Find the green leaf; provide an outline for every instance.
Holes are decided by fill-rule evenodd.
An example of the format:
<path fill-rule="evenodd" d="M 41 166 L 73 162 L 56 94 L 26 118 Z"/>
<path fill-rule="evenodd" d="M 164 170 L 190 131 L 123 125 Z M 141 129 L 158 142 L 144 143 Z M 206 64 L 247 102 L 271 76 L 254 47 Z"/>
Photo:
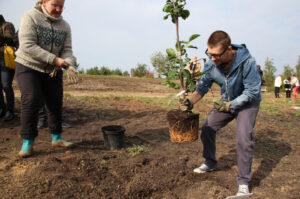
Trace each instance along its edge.
<path fill-rule="evenodd" d="M 190 36 L 189 41 L 189 43 L 200 36 L 200 34 L 192 34 L 194 35 Z"/>
<path fill-rule="evenodd" d="M 168 48 L 167 50 L 166 48 L 166 53 L 167 53 L 169 58 L 177 57 L 176 56 L 176 51 L 174 49 L 170 48 Z"/>
<path fill-rule="evenodd" d="M 176 16 L 175 18 L 172 14 L 171 17 L 172 15 L 172 21 L 175 25 L 176 21 Z"/>
<path fill-rule="evenodd" d="M 188 42 L 183 40 L 179 42 L 182 44 L 183 43 L 184 44 L 188 44 Z"/>
<path fill-rule="evenodd" d="M 183 47 L 181 53 L 182 56 L 186 54 L 186 51 Z"/>
<path fill-rule="evenodd" d="M 201 72 L 194 74 L 194 77 L 196 77 L 204 75 L 204 72 Z"/>
<path fill-rule="evenodd" d="M 182 10 L 182 13 L 181 11 L 180 15 L 184 20 L 189 17 L 190 13 L 189 10 Z"/>
<path fill-rule="evenodd" d="M 189 70 L 185 69 L 183 71 L 184 77 L 187 77 L 185 78 L 190 79 L 190 74 Z"/>
<path fill-rule="evenodd" d="M 163 17 L 165 18 L 163 18 L 164 20 L 168 19 L 168 18 L 170 14 L 167 15 Z"/>
<path fill-rule="evenodd" d="M 180 13 L 180 9 L 178 8 L 176 8 L 172 11 L 177 15 Z"/>
<path fill-rule="evenodd" d="M 173 82 L 169 81 L 166 82 L 167 86 L 167 87 L 172 88 L 178 89 L 181 87 L 179 85 Z"/>
<path fill-rule="evenodd" d="M 196 85 L 194 81 L 191 81 L 189 85 L 189 89 L 191 92 L 195 90 L 196 89 Z"/>
<path fill-rule="evenodd" d="M 168 13 L 172 11 L 172 5 L 167 3 L 164 7 L 163 10 L 164 12 L 168 12 Z"/>
<path fill-rule="evenodd" d="M 190 62 L 191 59 L 189 57 L 185 57 L 185 61 L 188 62 Z"/>
<path fill-rule="evenodd" d="M 198 49 L 196 46 L 190 45 L 188 46 L 187 47 L 187 48 L 191 48 Z"/>
<path fill-rule="evenodd" d="M 171 78 L 179 74 L 178 73 L 177 71 L 171 71 L 169 72 L 168 73 L 168 77 Z"/>

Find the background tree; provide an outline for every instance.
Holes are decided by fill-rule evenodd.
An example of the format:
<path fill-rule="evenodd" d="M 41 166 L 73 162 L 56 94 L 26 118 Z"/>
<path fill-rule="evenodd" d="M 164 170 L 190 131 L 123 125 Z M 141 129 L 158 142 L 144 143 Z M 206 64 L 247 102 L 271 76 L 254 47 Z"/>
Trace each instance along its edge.
<path fill-rule="evenodd" d="M 283 80 L 295 73 L 293 67 L 292 69 L 289 65 L 285 65 L 284 67 L 283 78 L 282 77 Z"/>
<path fill-rule="evenodd" d="M 85 74 L 85 70 L 82 68 L 80 68 L 76 71 L 78 71 L 78 74 Z"/>
<path fill-rule="evenodd" d="M 138 64 L 136 68 L 134 70 L 134 76 L 137 77 L 144 77 L 147 71 L 147 65 L 145 64 Z"/>
<path fill-rule="evenodd" d="M 296 69 L 296 75 L 299 80 L 300 78 L 300 56 L 298 56 L 298 61 L 295 67 Z"/>
<path fill-rule="evenodd" d="M 168 61 L 168 56 L 163 54 L 164 53 L 158 52 L 157 52 L 153 54 L 150 60 L 151 60 L 152 65 L 157 73 L 158 73 L 159 79 L 161 74 L 170 72 L 170 63 Z"/>
<path fill-rule="evenodd" d="M 274 85 L 275 75 L 274 75 L 277 69 L 276 68 L 274 65 L 273 60 L 268 58 L 267 58 L 265 62 L 264 77 L 265 82 L 267 87 L 274 87 Z"/>
<path fill-rule="evenodd" d="M 79 65 L 80 65 L 77 61 L 77 57 L 73 56 L 74 66 L 75 69 L 79 69 Z"/>
<path fill-rule="evenodd" d="M 115 69 L 111 71 L 112 75 L 117 75 L 122 76 L 122 72 L 121 69 L 117 68 L 118 69 Z"/>
<path fill-rule="evenodd" d="M 100 75 L 100 72 L 98 66 L 96 66 L 92 68 L 86 70 L 86 74 L 91 75 Z"/>
<path fill-rule="evenodd" d="M 124 71 L 122 75 L 125 76 L 130 76 L 129 72 L 128 71 Z"/>
<path fill-rule="evenodd" d="M 108 67 L 102 66 L 99 71 L 99 75 L 111 75 L 112 73 L 110 69 Z"/>

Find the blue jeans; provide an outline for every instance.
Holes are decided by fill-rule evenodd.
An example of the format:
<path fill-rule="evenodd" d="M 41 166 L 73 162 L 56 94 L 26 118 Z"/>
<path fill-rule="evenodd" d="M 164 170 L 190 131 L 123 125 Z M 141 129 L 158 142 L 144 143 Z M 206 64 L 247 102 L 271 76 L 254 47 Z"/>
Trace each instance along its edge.
<path fill-rule="evenodd" d="M 0 72 L 1 70 L 0 81 L 1 85 L 0 86 L 0 108 L 3 108 L 7 110 L 8 111 L 13 112 L 14 110 L 14 98 L 15 100 L 14 92 L 12 86 L 12 82 L 14 77 L 15 71 L 15 70 L 8 69 L 5 65 L 4 60 L 0 60 Z M 6 104 L 5 106 L 4 97 L 2 90 L 5 92 L 6 100 Z"/>

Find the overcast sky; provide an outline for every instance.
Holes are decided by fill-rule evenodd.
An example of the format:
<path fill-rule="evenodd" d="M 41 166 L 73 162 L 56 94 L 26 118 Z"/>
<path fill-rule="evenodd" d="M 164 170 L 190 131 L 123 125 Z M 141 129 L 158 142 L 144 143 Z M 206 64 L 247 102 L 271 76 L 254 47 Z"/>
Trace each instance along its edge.
<path fill-rule="evenodd" d="M 119 68 L 123 71 L 136 67 L 138 63 L 144 63 L 151 66 L 150 57 L 156 52 L 160 51 L 164 53 L 167 48 L 174 47 L 176 37 L 175 26 L 171 21 L 162 20 L 165 14 L 162 10 L 166 0 L 66 0 L 63 15 L 64 19 L 68 21 L 72 29 L 74 55 L 77 57 L 81 67 L 85 69 L 97 66 L 106 66 L 112 69 Z M 231 36 L 232 42 L 237 44 L 245 43 L 252 54 L 263 68 L 267 57 L 273 59 L 277 74 L 283 72 L 284 65 L 289 65 L 294 68 L 300 54 L 300 0 L 193 0 L 187 0 L 186 9 L 190 10 L 191 16 L 185 21 L 180 21 L 180 40 L 188 40 L 189 36 L 196 33 L 202 35 L 193 42 L 199 49 L 189 51 L 189 56 L 205 57 L 206 42 L 210 34 L 216 30 L 224 30 Z M 4 15 L 5 19 L 13 23 L 18 29 L 21 18 L 25 12 L 33 7 L 37 0 L 0 0 L 0 13 Z"/>

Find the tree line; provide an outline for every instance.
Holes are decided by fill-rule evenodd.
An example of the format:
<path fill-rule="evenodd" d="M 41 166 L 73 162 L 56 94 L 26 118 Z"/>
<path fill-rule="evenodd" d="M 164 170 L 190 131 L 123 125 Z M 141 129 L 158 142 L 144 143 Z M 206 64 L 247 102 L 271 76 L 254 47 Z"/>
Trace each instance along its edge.
<path fill-rule="evenodd" d="M 115 69 L 111 69 L 105 66 L 100 67 L 96 66 L 92 68 L 86 70 L 79 68 L 79 64 L 75 58 L 75 66 L 78 70 L 79 74 L 96 75 L 111 75 L 126 76 L 145 77 L 148 72 L 149 74 L 149 66 L 146 64 L 139 64 L 129 72 L 130 71 L 123 71 L 119 68 Z M 160 52 L 156 52 L 151 56 L 150 60 L 153 67 L 159 78 L 163 74 L 170 72 L 171 68 L 171 64 L 168 59 L 167 55 Z M 263 71 L 263 78 L 267 87 L 274 87 L 275 75 L 277 69 L 272 58 L 265 58 L 267 59 L 262 67 Z M 284 79 L 294 74 L 300 79 L 300 56 L 299 54 L 297 63 L 293 68 L 289 65 L 284 65 L 284 70 L 282 74 Z"/>
<path fill-rule="evenodd" d="M 80 74 L 93 75 L 103 75 L 105 76 L 110 75 L 125 76 L 144 77 L 145 77 L 148 72 L 149 72 L 148 68 L 150 68 L 145 64 L 137 64 L 137 66 L 135 68 L 131 69 L 130 74 L 127 70 L 123 71 L 119 68 L 115 69 L 110 69 L 109 67 L 105 66 L 100 67 L 96 66 L 93 67 L 85 70 L 83 68 L 79 68 L 79 64 L 74 64 L 77 66 L 79 75 Z"/>
<path fill-rule="evenodd" d="M 265 65 L 263 72 L 264 72 L 263 77 L 263 78 L 265 81 L 265 85 L 268 87 L 274 87 L 275 76 L 275 72 L 277 71 L 276 67 L 274 65 L 273 59 L 266 58 Z M 282 79 L 286 79 L 286 78 L 291 76 L 294 74 L 296 75 L 299 80 L 300 76 L 300 56 L 298 56 L 298 60 L 296 65 L 293 67 L 289 66 L 291 65 L 286 65 L 284 66 L 284 70 L 282 74 L 283 75 Z"/>

